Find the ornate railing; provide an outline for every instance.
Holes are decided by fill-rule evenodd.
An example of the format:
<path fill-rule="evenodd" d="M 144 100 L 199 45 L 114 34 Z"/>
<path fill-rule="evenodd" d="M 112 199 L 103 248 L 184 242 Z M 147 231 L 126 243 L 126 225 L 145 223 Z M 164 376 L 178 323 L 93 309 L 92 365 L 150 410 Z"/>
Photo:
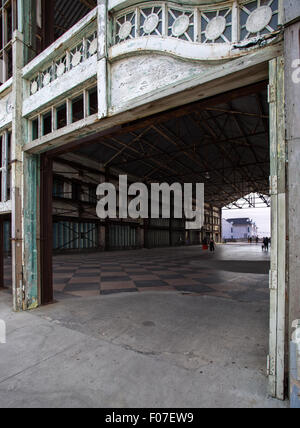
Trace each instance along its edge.
<path fill-rule="evenodd" d="M 30 94 L 33 95 L 37 93 L 41 88 L 48 86 L 52 82 L 61 77 L 97 53 L 97 32 L 95 31 L 88 38 L 84 38 L 72 48 L 66 49 L 62 56 L 52 62 L 52 63 L 36 74 L 30 83 Z"/>
<path fill-rule="evenodd" d="M 29 91 L 28 95 L 34 95 L 42 89 L 48 86 L 53 82 L 65 76 L 67 73 L 76 68 L 92 57 L 97 54 L 98 47 L 97 32 L 97 11 L 95 9 L 82 20 L 67 32 L 52 45 L 38 56 L 29 64 L 23 70 L 23 75 L 29 82 Z"/>
<path fill-rule="evenodd" d="M 193 7 L 185 6 L 179 6 L 174 3 L 159 1 L 149 1 L 134 7 L 128 8 L 115 14 L 114 22 L 113 46 L 139 38 L 159 37 L 176 39 L 201 44 L 209 44 L 224 43 L 228 44 L 241 42 L 256 37 L 267 35 L 274 32 L 278 29 L 279 0 L 240 0 L 211 5 Z"/>

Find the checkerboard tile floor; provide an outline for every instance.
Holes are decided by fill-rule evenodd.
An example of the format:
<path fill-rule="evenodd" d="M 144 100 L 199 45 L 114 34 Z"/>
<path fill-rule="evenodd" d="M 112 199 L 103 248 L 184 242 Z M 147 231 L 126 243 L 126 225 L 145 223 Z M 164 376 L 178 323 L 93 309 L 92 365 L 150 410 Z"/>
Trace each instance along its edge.
<path fill-rule="evenodd" d="M 68 296 L 85 297 L 89 296 L 106 295 L 128 292 L 169 291 L 199 295 L 207 295 L 242 301 L 265 301 L 269 300 L 268 281 L 268 275 L 242 274 L 216 270 L 202 266 L 199 260 L 199 264 L 191 263 L 185 258 L 180 257 L 180 253 L 171 253 L 167 249 L 147 252 L 141 251 L 110 253 L 63 255 L 54 256 L 53 263 L 53 273 L 55 295 L 57 299 Z M 11 288 L 11 274 L 10 259 L 5 262 L 5 286 Z"/>

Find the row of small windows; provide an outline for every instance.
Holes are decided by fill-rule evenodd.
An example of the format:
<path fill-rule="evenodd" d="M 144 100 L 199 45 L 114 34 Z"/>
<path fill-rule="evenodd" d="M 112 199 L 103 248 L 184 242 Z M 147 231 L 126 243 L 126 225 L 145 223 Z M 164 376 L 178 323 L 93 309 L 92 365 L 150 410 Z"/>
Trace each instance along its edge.
<path fill-rule="evenodd" d="M 92 89 L 86 90 L 75 98 L 68 100 L 35 118 L 31 122 L 31 139 L 32 141 L 52 133 L 53 131 L 61 129 L 71 124 L 79 121 L 98 112 L 98 100 L 97 87 L 93 87 Z"/>

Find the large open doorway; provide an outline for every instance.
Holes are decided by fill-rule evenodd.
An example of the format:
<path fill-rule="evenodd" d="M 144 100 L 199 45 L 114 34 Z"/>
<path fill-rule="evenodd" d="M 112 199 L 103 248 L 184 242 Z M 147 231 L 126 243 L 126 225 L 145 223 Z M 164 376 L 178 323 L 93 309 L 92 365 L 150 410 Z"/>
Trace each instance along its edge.
<path fill-rule="evenodd" d="M 213 239 L 220 244 L 222 240 L 222 208 L 253 192 L 263 195 L 269 195 L 270 158 L 269 135 L 269 108 L 267 94 L 267 81 L 226 93 L 213 98 L 184 106 L 122 127 L 121 131 L 86 144 L 77 143 L 72 147 L 58 149 L 44 157 L 46 165 L 43 176 L 47 182 L 48 196 L 42 209 L 45 224 L 45 235 L 53 246 L 56 253 L 113 250 L 125 250 L 143 248 L 178 247 L 184 245 L 200 245 L 205 240 Z M 146 222 L 132 221 L 112 221 L 100 222 L 96 214 L 96 186 L 104 181 L 116 182 L 119 174 L 128 174 L 132 181 L 169 183 L 200 182 L 205 183 L 205 223 L 203 229 L 193 232 L 185 230 L 185 223 L 173 220 L 151 220 Z M 51 264 L 45 261 L 47 271 L 45 277 L 49 277 Z M 53 189 L 53 196 L 49 197 L 49 189 Z M 45 252 L 49 251 L 49 246 L 45 246 Z M 46 254 L 46 260 L 51 256 Z"/>
<path fill-rule="evenodd" d="M 248 279 L 262 285 L 255 291 L 249 287 L 238 289 L 232 280 L 232 272 L 256 274 L 258 253 L 250 258 L 248 268 L 235 269 L 232 258 L 225 254 L 219 265 L 227 265 L 227 275 L 217 274 L 219 282 L 227 287 L 228 295 L 209 277 L 214 267 L 206 263 L 206 281 L 202 281 L 196 266 L 198 254 L 189 245 L 198 245 L 199 251 L 204 238 L 221 242 L 221 208 L 253 192 L 270 196 L 270 152 L 273 157 L 274 136 L 270 134 L 270 115 L 268 91 L 268 80 L 251 85 L 121 126 L 117 130 L 88 142 L 77 141 L 47 153 L 44 158 L 48 166 L 43 170 L 48 189 L 53 188 L 53 197 L 48 196 L 42 209 L 44 226 L 43 245 L 42 253 L 47 269 L 43 275 L 45 303 L 52 301 L 52 285 L 58 295 L 89 296 L 113 294 L 123 292 L 138 292 L 142 290 L 173 290 L 195 295 L 227 297 L 238 296 L 256 303 L 258 296 L 267 303 L 264 310 L 268 319 L 269 306 L 268 273 L 270 264 L 268 258 L 263 258 L 260 274 L 265 277 Z M 119 173 L 126 173 L 134 180 L 146 182 L 205 182 L 206 215 L 204 229 L 189 235 L 182 224 L 169 223 L 99 222 L 95 213 L 95 187 L 103 181 L 115 181 Z M 170 249 L 145 256 L 143 252 L 104 253 L 105 250 L 131 250 L 161 247 Z M 48 280 L 52 261 L 47 242 L 62 254 L 54 256 L 54 284 Z M 273 375 L 273 357 L 269 356 L 269 376 Z M 271 107 L 271 120 L 274 120 L 274 108 Z M 271 338 L 278 331 L 271 329 Z M 274 304 L 271 298 L 271 312 Z M 188 260 L 189 268 L 185 268 Z"/>

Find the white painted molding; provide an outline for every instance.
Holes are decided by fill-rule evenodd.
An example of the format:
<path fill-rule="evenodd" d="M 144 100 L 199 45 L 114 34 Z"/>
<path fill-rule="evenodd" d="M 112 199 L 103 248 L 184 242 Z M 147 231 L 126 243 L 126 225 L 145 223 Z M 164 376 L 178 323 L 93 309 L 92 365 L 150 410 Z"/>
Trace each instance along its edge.
<path fill-rule="evenodd" d="M 87 60 L 58 79 L 53 81 L 47 86 L 43 88 L 35 94 L 24 100 L 23 105 L 23 116 L 25 117 L 42 108 L 47 105 L 51 106 L 56 99 L 61 98 L 65 98 L 70 95 L 70 91 L 74 91 L 78 87 L 92 78 L 97 76 L 97 56 L 95 55 Z"/>
<path fill-rule="evenodd" d="M 90 22 L 96 21 L 97 15 L 97 8 L 92 10 L 92 11 L 65 33 L 50 46 L 23 68 L 22 72 L 23 78 L 28 79 L 35 73 L 41 69 L 41 67 L 53 59 L 59 57 L 63 53 L 66 48 L 70 47 L 70 41 L 75 40 L 76 44 L 76 35 L 80 40 L 82 32 L 87 31 L 87 27 Z"/>
<path fill-rule="evenodd" d="M 131 40 L 112 46 L 109 50 L 109 59 L 113 61 L 129 54 L 136 54 L 149 52 L 164 53 L 173 55 L 179 58 L 191 60 L 201 60 L 205 61 L 214 60 L 220 60 L 232 57 L 238 56 L 241 51 L 234 50 L 231 44 L 208 44 L 192 43 L 182 40 L 158 37 L 152 37 L 146 38 L 144 37 Z"/>
<path fill-rule="evenodd" d="M 3 214 L 7 214 L 11 213 L 12 209 L 12 202 L 10 201 L 6 201 L 8 202 L 0 202 L 0 213 Z"/>

